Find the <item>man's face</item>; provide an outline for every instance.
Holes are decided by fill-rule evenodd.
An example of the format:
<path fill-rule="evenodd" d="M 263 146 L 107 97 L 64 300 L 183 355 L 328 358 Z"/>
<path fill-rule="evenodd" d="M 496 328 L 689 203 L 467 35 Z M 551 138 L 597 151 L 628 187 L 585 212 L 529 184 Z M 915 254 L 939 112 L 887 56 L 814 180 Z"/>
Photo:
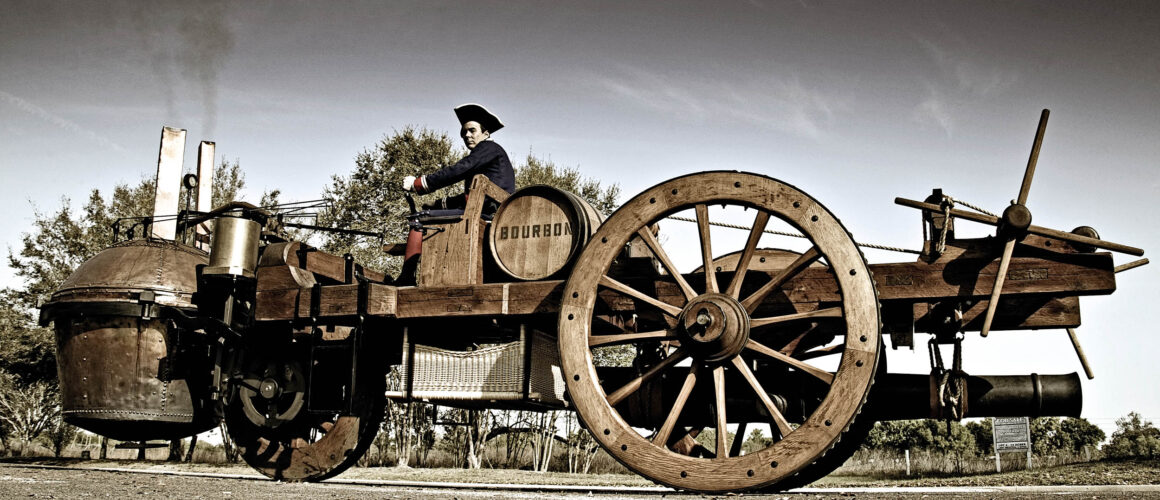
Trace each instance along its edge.
<path fill-rule="evenodd" d="M 465 122 L 461 130 L 461 134 L 466 146 L 469 150 L 473 149 L 479 143 L 490 137 L 490 133 L 484 130 L 478 122 L 473 121 Z"/>

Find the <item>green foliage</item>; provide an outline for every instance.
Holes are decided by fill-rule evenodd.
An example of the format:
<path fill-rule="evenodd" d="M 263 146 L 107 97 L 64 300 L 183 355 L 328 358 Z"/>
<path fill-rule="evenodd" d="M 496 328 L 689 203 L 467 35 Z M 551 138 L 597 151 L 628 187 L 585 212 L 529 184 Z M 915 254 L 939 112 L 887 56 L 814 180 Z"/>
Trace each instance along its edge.
<path fill-rule="evenodd" d="M 405 216 L 408 212 L 402 189 L 403 178 L 409 175 L 418 176 L 452 164 L 464 156 L 464 152 L 454 148 L 448 135 L 423 128 L 408 126 L 390 136 L 385 137 L 370 149 L 356 155 L 354 171 L 348 176 L 333 176 L 331 185 L 324 190 L 324 197 L 331 201 L 331 206 L 319 213 L 318 225 L 382 233 L 386 242 L 400 242 L 406 239 Z M 363 265 L 396 274 L 401 266 L 399 259 L 386 256 L 381 249 L 382 241 L 348 235 L 330 234 L 321 249 L 339 255 L 349 252 Z M 434 198 L 433 194 L 416 197 L 419 204 Z M 440 197 L 449 195 L 441 192 Z"/>
<path fill-rule="evenodd" d="M 985 455 L 993 452 L 994 445 L 993 432 L 993 421 L 989 417 L 975 421 L 969 422 L 965 424 L 966 429 L 973 435 L 980 454 Z"/>
<path fill-rule="evenodd" d="M 14 448 L 18 455 L 39 436 L 51 429 L 60 416 L 60 408 L 56 384 L 43 381 L 39 381 L 29 384 L 21 384 L 16 377 L 4 371 L 0 371 L 0 427 L 10 448 Z"/>
<path fill-rule="evenodd" d="M 239 191 L 245 187 L 244 174 L 241 169 L 239 160 L 235 159 L 233 163 L 229 163 L 223 158 L 218 166 L 214 169 L 211 202 L 211 207 L 218 207 L 228 202 L 239 199 Z M 146 211 L 141 213 L 149 213 L 152 208 L 151 204 Z M 152 204 L 152 192 L 147 199 Z M 152 179 L 150 179 L 150 188 L 152 188 Z"/>
<path fill-rule="evenodd" d="M 578 169 L 570 167 L 559 167 L 550 160 L 541 159 L 529 153 L 524 163 L 516 168 L 516 180 L 517 188 L 533 185 L 546 184 L 576 194 L 585 200 L 601 213 L 606 216 L 610 214 L 619 206 L 617 200 L 620 194 L 620 188 L 616 183 L 603 188 L 597 179 L 583 177 Z"/>
<path fill-rule="evenodd" d="M 1102 450 L 1109 458 L 1132 458 L 1136 457 L 1149 458 L 1160 457 L 1160 430 L 1153 426 L 1152 422 L 1145 420 L 1138 412 L 1130 412 L 1128 415 L 1116 421 L 1117 429 L 1113 434 L 1110 442 L 1103 446 Z"/>
<path fill-rule="evenodd" d="M 1095 446 L 1104 439 L 1105 433 L 1093 424 L 1082 418 L 1072 418 L 1062 419 L 1054 417 L 1039 417 L 1031 420 L 1030 425 L 1033 453 L 1040 456 L 1045 456 L 1060 453 L 1078 454 L 1082 452 L 1085 446 Z"/>
<path fill-rule="evenodd" d="M 113 222 L 121 218 L 146 217 L 152 214 L 154 203 L 154 177 L 143 177 L 136 185 L 118 184 L 113 188 L 111 197 L 107 200 L 98 189 L 93 189 L 80 212 L 75 214 L 68 199 L 62 199 L 60 208 L 54 213 L 48 214 L 34 209 L 33 230 L 22 234 L 20 252 L 9 251 L 9 265 L 24 284 L 23 288 L 14 291 L 14 297 L 27 308 L 34 308 L 46 301 L 59 286 L 80 264 L 114 242 Z M 244 179 L 237 161 L 231 164 L 223 162 L 215 171 L 213 188 L 215 205 L 234 199 L 244 186 Z M 122 235 L 131 230 L 137 235 L 142 235 L 143 227 L 131 227 L 131 221 L 121 224 Z"/>
<path fill-rule="evenodd" d="M 717 437 L 715 429 L 710 429 L 706 428 L 699 433 L 695 438 L 695 439 L 698 444 L 711 452 L 715 452 L 716 448 Z M 727 443 L 731 443 L 734 434 L 730 432 L 727 432 Z"/>
<path fill-rule="evenodd" d="M 0 369 L 12 375 L 16 383 L 27 384 L 43 381 L 55 381 L 57 375 L 55 355 L 55 339 L 52 330 L 38 326 L 27 309 L 20 304 L 12 290 L 0 291 Z"/>
<path fill-rule="evenodd" d="M 1070 436 L 1067 442 L 1069 446 L 1064 448 L 1076 453 L 1082 452 L 1087 447 L 1095 447 L 1106 438 L 1105 432 L 1095 425 L 1083 418 L 1069 418 L 1062 419 L 1060 430 L 1063 435 Z"/>
<path fill-rule="evenodd" d="M 80 212 L 74 212 L 69 199 L 62 199 L 60 208 L 55 213 L 46 213 L 35 210 L 32 230 L 22 234 L 19 252 L 9 251 L 8 263 L 23 284 L 21 288 L 3 290 L 0 294 L 0 367 L 11 373 L 21 385 L 56 380 L 55 347 L 52 332 L 37 325 L 31 311 L 48 300 L 70 274 L 85 261 L 114 242 L 113 222 L 121 218 L 151 216 L 154 203 L 154 181 L 152 177 L 143 177 L 136 185 L 118 184 L 113 188 L 111 197 L 106 199 L 98 189 L 93 189 Z M 215 170 L 214 197 L 233 199 L 244 185 L 244 178 L 236 161 L 232 164 L 224 163 Z M 120 226 L 122 238 L 130 228 L 131 221 Z M 133 230 L 139 236 L 145 228 L 139 226 Z"/>
<path fill-rule="evenodd" d="M 762 450 L 773 444 L 773 438 L 765 436 L 761 429 L 756 428 L 751 431 L 749 435 L 742 445 L 742 450 L 747 454 Z"/>
<path fill-rule="evenodd" d="M 945 453 L 985 456 L 993 453 L 992 419 L 982 419 L 961 425 L 957 422 L 951 422 L 948 433 L 946 422 L 932 420 L 886 421 L 877 423 L 863 443 L 863 450 L 887 450 L 898 453 L 908 449 Z M 1033 453 L 1041 456 L 1082 453 L 1085 446 L 1094 446 L 1104 439 L 1104 434 L 1099 428 L 1082 418 L 1068 418 L 1043 417 L 1030 420 Z"/>
<path fill-rule="evenodd" d="M 976 453 L 976 442 L 973 433 L 958 422 L 951 422 L 948 427 L 946 422 L 935 420 L 907 420 L 877 422 L 863 443 L 863 449 L 887 449 L 899 452 L 909 449 L 954 454 Z"/>

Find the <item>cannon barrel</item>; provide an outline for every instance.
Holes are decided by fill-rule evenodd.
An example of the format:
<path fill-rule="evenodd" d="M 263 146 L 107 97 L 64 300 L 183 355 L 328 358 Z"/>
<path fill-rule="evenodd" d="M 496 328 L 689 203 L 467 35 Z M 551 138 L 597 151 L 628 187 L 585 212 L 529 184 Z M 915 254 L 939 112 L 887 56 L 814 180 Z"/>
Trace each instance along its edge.
<path fill-rule="evenodd" d="M 1082 407 L 1082 392 L 1078 373 L 1063 375 L 967 375 L 967 403 L 964 417 L 1049 416 L 1079 417 Z M 887 374 L 877 379 L 871 395 L 873 418 L 880 420 L 891 420 L 933 418 L 938 416 L 937 399 L 931 395 L 937 393 L 937 388 L 929 375 L 915 374 Z"/>
<path fill-rule="evenodd" d="M 963 417 L 1044 416 L 1079 416 L 1082 408 L 1082 393 L 1078 373 L 1062 375 L 971 375 L 966 377 L 967 403 Z M 931 396 L 939 392 L 928 374 L 880 374 L 876 379 L 868 400 L 867 415 L 873 420 L 894 420 L 940 418 L 937 400 Z M 640 390 L 621 404 L 626 419 L 634 425 L 645 427 L 658 425 L 663 422 L 680 388 L 679 378 L 663 378 L 651 386 L 652 390 Z M 792 394 L 771 394 L 773 399 L 791 421 L 802 418 L 815 403 Z M 702 411 L 690 410 L 681 416 L 685 424 L 711 425 L 715 422 L 710 403 L 693 395 L 688 406 Z M 632 368 L 602 367 L 599 372 L 607 387 L 620 387 L 635 376 Z M 747 403 L 737 405 L 732 418 L 759 420 L 764 418 L 756 397 L 745 396 Z M 746 383 L 738 377 L 726 382 L 737 384 Z M 775 386 L 771 378 L 767 387 Z"/>

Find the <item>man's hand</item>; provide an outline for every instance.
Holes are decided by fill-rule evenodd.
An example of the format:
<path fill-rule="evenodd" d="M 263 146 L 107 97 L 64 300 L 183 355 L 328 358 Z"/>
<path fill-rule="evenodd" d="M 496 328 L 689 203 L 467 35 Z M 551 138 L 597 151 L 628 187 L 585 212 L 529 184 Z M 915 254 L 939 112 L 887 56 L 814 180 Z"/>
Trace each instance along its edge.
<path fill-rule="evenodd" d="M 414 187 L 416 179 L 416 176 L 406 176 L 403 180 L 403 190 L 410 192 L 414 191 Z"/>

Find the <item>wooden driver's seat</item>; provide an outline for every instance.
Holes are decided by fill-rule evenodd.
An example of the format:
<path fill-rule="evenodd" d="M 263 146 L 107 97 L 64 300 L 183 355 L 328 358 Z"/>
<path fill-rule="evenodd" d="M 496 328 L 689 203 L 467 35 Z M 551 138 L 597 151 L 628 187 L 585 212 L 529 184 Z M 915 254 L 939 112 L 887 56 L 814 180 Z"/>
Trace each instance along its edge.
<path fill-rule="evenodd" d="M 423 225 L 436 228 L 424 234 L 422 254 L 419 266 L 419 286 L 443 286 L 479 284 L 483 282 L 483 240 L 489 221 L 483 218 L 485 205 L 488 199 L 501 203 L 508 198 L 509 193 L 490 181 L 485 175 L 480 174 L 473 177 L 471 185 L 467 193 L 467 203 L 461 214 L 456 210 L 444 210 L 434 211 L 419 220 Z M 405 244 L 387 245 L 386 251 L 393 255 L 400 254 Z"/>

